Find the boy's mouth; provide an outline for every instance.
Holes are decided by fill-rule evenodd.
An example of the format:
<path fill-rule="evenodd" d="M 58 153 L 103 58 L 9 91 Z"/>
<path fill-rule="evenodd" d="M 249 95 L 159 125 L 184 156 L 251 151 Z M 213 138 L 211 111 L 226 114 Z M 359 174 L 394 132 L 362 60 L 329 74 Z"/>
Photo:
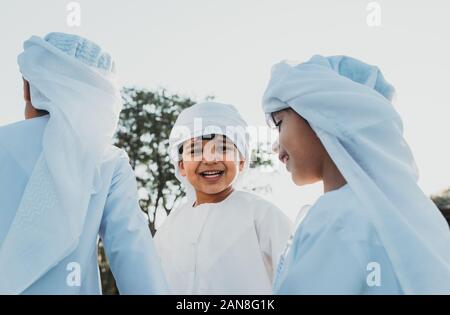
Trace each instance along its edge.
<path fill-rule="evenodd" d="M 221 177 L 225 172 L 226 171 L 214 170 L 212 171 L 208 171 L 200 172 L 199 174 L 203 177 L 209 179 L 215 179 Z"/>

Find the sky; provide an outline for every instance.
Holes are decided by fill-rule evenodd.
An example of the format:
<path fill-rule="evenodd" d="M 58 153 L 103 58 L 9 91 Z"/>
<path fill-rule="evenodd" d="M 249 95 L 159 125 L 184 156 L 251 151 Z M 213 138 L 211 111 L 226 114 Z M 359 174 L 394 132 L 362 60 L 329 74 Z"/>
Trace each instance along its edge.
<path fill-rule="evenodd" d="M 448 75 L 450 71 L 450 46 L 448 41 L 450 30 L 450 2 L 441 0 L 428 1 L 300 0 L 141 0 L 126 1 L 82 0 L 78 1 L 52 0 L 29 1 L 17 0 L 1 2 L 0 23 L 2 43 L 0 53 L 0 83 L 2 94 L 0 105 L 0 126 L 22 119 L 23 108 L 21 78 L 16 61 L 24 40 L 33 35 L 44 36 L 47 32 L 55 31 L 79 34 L 98 43 L 115 57 L 121 84 L 152 89 L 162 87 L 174 92 L 201 100 L 208 95 L 214 95 L 217 101 L 234 104 L 252 126 L 265 126 L 261 104 L 261 98 L 269 78 L 271 65 L 284 59 L 305 61 L 315 54 L 330 55 L 349 55 L 378 66 L 387 80 L 395 86 L 397 93 L 394 105 L 403 119 L 406 139 L 411 147 L 420 171 L 419 184 L 428 195 L 450 186 L 450 147 L 448 141 L 450 126 L 448 122 L 450 101 Z M 292 218 L 304 203 L 313 203 L 321 192 L 321 184 L 298 188 L 293 184 L 288 173 L 281 167 L 276 174 L 263 174 L 272 184 L 272 193 L 266 196 Z M 80 26 L 68 26 L 67 18 L 71 11 L 66 8 L 71 1 L 80 5 Z M 380 8 L 379 25 L 368 25 L 367 19 L 373 12 L 372 1 Z"/>

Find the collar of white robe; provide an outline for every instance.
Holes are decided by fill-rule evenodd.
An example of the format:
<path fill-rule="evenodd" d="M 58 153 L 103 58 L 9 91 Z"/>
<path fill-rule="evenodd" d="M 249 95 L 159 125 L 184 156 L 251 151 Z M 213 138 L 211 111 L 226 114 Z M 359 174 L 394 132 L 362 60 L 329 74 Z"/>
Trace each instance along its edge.
<path fill-rule="evenodd" d="M 387 83 L 378 68 L 349 57 L 342 56 L 330 57 L 314 56 L 309 62 L 298 64 L 291 64 L 284 62 L 274 65 L 268 86 L 263 97 L 263 109 L 267 114 L 290 107 L 309 122 L 357 197 L 364 206 L 360 211 L 365 211 L 371 220 L 394 269 L 402 290 L 407 294 L 440 293 L 450 293 L 450 235 L 448 225 L 436 207 L 416 184 L 418 177 L 415 161 L 403 136 L 402 121 L 390 102 L 394 93 L 393 87 Z"/>
<path fill-rule="evenodd" d="M 122 106 L 120 92 L 115 83 L 114 65 L 108 54 L 102 52 L 96 44 L 77 36 L 57 33 L 51 33 L 44 39 L 34 36 L 24 43 L 24 51 L 17 57 L 22 75 L 30 83 L 32 104 L 37 108 L 47 110 L 50 114 L 43 137 L 43 150 L 30 177 L 10 229 L 0 249 L 0 292 L 4 294 L 17 294 L 22 292 L 68 255 L 76 248 L 84 226 L 84 222 L 90 199 L 101 188 L 100 164 L 117 125 L 118 117 Z"/>

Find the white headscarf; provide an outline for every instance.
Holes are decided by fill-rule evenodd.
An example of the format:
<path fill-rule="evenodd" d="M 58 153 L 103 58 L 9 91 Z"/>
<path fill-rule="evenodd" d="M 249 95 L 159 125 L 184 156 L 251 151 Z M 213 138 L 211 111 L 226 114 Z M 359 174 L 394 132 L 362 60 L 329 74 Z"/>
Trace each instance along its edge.
<path fill-rule="evenodd" d="M 186 189 L 187 197 L 187 202 L 191 203 L 195 201 L 196 196 L 194 190 L 185 177 L 181 176 L 179 172 L 179 163 L 180 159 L 179 148 L 187 140 L 212 134 L 221 135 L 225 136 L 235 144 L 238 150 L 245 159 L 244 173 L 249 166 L 250 162 L 250 137 L 248 131 L 248 125 L 237 110 L 233 105 L 224 104 L 213 102 L 202 102 L 194 105 L 182 111 L 178 117 L 169 137 L 170 154 L 171 160 L 175 168 L 175 174 Z"/>
<path fill-rule="evenodd" d="M 100 170 L 100 166 L 115 130 L 122 105 L 120 91 L 115 82 L 114 63 L 109 55 L 101 50 L 99 46 L 79 36 L 57 33 L 51 33 L 43 39 L 35 36 L 24 42 L 24 51 L 17 57 L 22 75 L 30 84 L 31 100 L 34 107 L 48 111 L 50 115 L 43 137 L 43 150 L 35 166 L 10 229 L 0 249 L 0 292 L 14 294 L 21 293 L 47 271 L 68 255 L 76 248 L 83 229 L 86 214 L 92 194 L 98 192 L 102 184 Z"/>
<path fill-rule="evenodd" d="M 263 108 L 266 113 L 272 113 L 290 107 L 308 121 L 351 188 L 364 207 L 361 211 L 366 211 L 374 225 L 394 269 L 402 290 L 407 294 L 426 293 L 450 293 L 450 233 L 448 225 L 439 211 L 429 198 L 425 196 L 416 183 L 418 176 L 415 163 L 409 148 L 402 135 L 403 131 L 402 122 L 390 101 L 394 93 L 393 87 L 386 82 L 378 68 L 349 57 L 341 56 L 330 57 L 314 56 L 308 62 L 296 65 L 281 62 L 273 67 L 271 78 L 263 98 Z"/>

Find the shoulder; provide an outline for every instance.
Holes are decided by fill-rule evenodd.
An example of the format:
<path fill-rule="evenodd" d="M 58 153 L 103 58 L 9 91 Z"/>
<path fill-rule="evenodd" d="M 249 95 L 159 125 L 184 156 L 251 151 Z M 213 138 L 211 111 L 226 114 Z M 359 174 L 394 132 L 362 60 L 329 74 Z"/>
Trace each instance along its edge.
<path fill-rule="evenodd" d="M 309 237 L 313 235 L 317 236 L 326 234 L 339 240 L 353 242 L 362 242 L 377 243 L 377 237 L 373 225 L 369 216 L 363 205 L 349 187 L 338 192 L 334 192 L 332 196 L 321 197 L 309 210 L 307 216 L 299 227 L 298 231 L 301 237 Z"/>
<path fill-rule="evenodd" d="M 237 190 L 234 194 L 235 194 L 234 198 L 239 204 L 244 205 L 248 205 L 245 209 L 251 209 L 256 217 L 263 218 L 268 216 L 273 217 L 279 217 L 288 220 L 287 216 L 274 204 L 266 199 L 262 197 L 251 192 L 241 190 Z"/>
<path fill-rule="evenodd" d="M 236 190 L 233 197 L 234 199 L 244 203 L 247 204 L 251 204 L 265 209 L 267 208 L 275 210 L 279 210 L 274 204 L 262 197 L 254 193 L 248 191 L 240 190 Z"/>
<path fill-rule="evenodd" d="M 385 255 L 383 247 L 378 237 L 378 234 L 363 204 L 358 200 L 356 195 L 351 190 L 347 190 L 339 196 L 334 194 L 333 198 L 327 198 L 326 202 L 320 198 L 309 210 L 307 215 L 300 225 L 298 226 L 293 239 L 293 252 L 297 260 L 300 256 L 309 255 L 312 257 L 323 255 L 324 259 L 333 260 L 336 265 L 339 261 L 346 264 L 352 262 L 358 265 L 363 270 L 365 270 L 367 263 L 371 261 L 384 259 Z"/>
<path fill-rule="evenodd" d="M 41 116 L 43 117 L 39 117 L 30 119 L 22 120 L 4 125 L 0 126 L 0 134 L 2 134 L 6 132 L 17 131 L 18 131 L 24 128 L 33 127 L 39 128 L 40 127 L 45 127 L 46 123 L 48 122 L 49 118 L 48 116 Z"/>
<path fill-rule="evenodd" d="M 20 121 L 6 125 L 0 126 L 0 143 L 4 146 L 13 141 L 16 142 L 20 141 L 25 143 L 28 142 L 33 141 L 33 139 L 41 140 L 45 127 L 48 121 L 48 116 L 41 117 L 25 120 Z"/>
<path fill-rule="evenodd" d="M 172 234 L 174 229 L 176 230 L 175 226 L 177 221 L 184 221 L 182 220 L 177 220 L 177 218 L 182 211 L 183 213 L 183 210 L 190 210 L 187 208 L 190 208 L 187 202 L 183 202 L 183 203 L 179 205 L 170 211 L 170 212 L 164 219 L 164 220 L 157 230 L 154 238 L 157 244 L 161 241 L 159 240 L 165 239 L 170 235 Z"/>
<path fill-rule="evenodd" d="M 181 213 L 184 213 L 183 214 L 193 209 L 192 207 L 187 200 L 183 199 L 182 200 L 182 201 L 171 210 L 164 220 L 162 226 L 167 225 L 167 223 L 173 222 L 176 218 L 176 217 L 180 216 Z"/>
<path fill-rule="evenodd" d="M 130 164 L 130 161 L 128 155 L 124 150 L 117 147 L 113 145 L 111 145 L 106 148 L 103 157 L 102 169 L 112 171 L 112 185 L 120 181 L 127 179 L 131 179 L 135 180 L 134 172 Z"/>
<path fill-rule="evenodd" d="M 0 127 L 0 153 L 3 164 L 7 159 L 10 161 L 14 161 L 15 166 L 19 166 L 27 173 L 31 172 L 39 155 L 42 150 L 42 140 L 45 128 L 49 118 L 45 116 L 37 118 L 21 121 Z"/>
<path fill-rule="evenodd" d="M 106 163 L 110 163 L 114 164 L 116 170 L 119 170 L 123 168 L 128 168 L 129 165 L 131 169 L 131 167 L 128 155 L 125 150 L 124 150 L 113 145 L 109 145 L 108 148 L 107 146 L 103 155 L 103 162 Z"/>

